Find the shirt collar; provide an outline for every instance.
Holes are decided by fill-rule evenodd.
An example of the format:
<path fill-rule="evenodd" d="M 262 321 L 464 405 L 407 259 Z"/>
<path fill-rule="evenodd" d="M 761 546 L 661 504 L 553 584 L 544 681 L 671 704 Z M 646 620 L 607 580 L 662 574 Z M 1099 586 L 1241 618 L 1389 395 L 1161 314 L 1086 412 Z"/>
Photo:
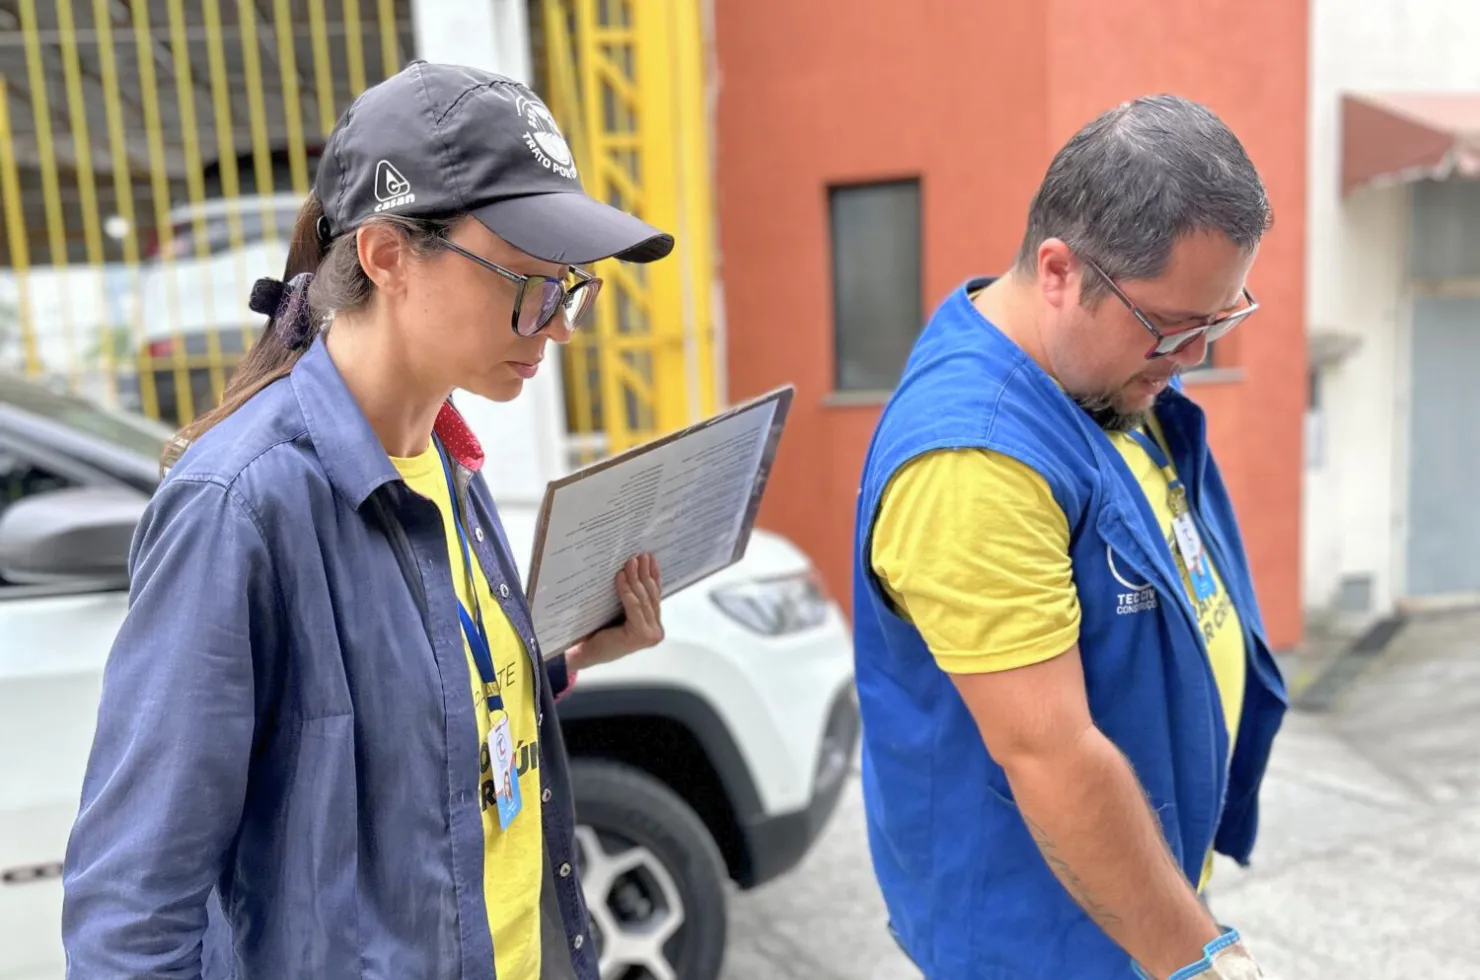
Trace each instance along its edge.
<path fill-rule="evenodd" d="M 306 426 L 330 483 L 357 509 L 378 487 L 401 478 L 328 354 L 322 333 L 292 369 L 290 379 Z M 433 432 L 460 466 L 477 473 L 486 458 L 478 440 L 449 399 L 440 409 Z"/>

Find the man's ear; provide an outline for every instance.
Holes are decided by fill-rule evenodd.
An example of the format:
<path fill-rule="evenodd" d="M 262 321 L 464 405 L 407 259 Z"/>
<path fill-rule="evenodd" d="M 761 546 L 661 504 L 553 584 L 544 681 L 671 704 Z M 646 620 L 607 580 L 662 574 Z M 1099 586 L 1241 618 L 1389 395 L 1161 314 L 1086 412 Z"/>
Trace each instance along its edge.
<path fill-rule="evenodd" d="M 357 252 L 361 267 L 379 291 L 392 294 L 404 291 L 410 256 L 409 244 L 403 234 L 383 222 L 371 222 L 357 230 Z"/>
<path fill-rule="evenodd" d="M 1040 244 L 1037 251 L 1037 281 L 1044 298 L 1057 309 L 1077 303 L 1084 266 L 1064 240 L 1049 237 Z"/>

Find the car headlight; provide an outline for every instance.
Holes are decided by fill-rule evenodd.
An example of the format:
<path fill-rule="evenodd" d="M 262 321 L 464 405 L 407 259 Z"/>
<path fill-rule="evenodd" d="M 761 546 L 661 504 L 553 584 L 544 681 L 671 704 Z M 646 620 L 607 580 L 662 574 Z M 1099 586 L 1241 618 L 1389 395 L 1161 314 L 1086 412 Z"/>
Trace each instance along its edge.
<path fill-rule="evenodd" d="M 764 636 L 777 637 L 804 631 L 821 625 L 827 618 L 830 602 L 813 572 L 755 580 L 714 589 L 710 594 L 711 599 L 729 617 L 744 627 Z"/>

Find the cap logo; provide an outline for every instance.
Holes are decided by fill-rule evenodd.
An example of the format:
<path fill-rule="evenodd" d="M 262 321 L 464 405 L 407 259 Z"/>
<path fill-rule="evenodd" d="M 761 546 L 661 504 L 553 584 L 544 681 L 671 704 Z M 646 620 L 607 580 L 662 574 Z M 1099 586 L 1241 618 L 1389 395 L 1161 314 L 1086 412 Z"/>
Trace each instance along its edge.
<path fill-rule="evenodd" d="M 416 197 L 406 179 L 388 160 L 380 160 L 377 167 L 375 181 L 375 195 L 379 202 L 373 211 L 377 213 L 415 202 Z"/>
<path fill-rule="evenodd" d="M 571 180 L 576 180 L 578 176 L 570 149 L 555 120 L 544 105 L 536 101 L 521 97 L 516 100 L 516 106 L 528 128 L 523 135 L 524 142 L 543 167 Z"/>

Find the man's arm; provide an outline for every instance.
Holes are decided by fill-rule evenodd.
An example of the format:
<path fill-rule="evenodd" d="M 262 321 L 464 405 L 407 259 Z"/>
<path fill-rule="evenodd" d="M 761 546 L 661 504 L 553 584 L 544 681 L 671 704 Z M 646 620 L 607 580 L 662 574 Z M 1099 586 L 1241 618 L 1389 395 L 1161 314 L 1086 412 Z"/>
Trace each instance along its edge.
<path fill-rule="evenodd" d="M 989 753 L 1003 767 L 1028 828 L 1055 875 L 1091 918 L 1154 977 L 1165 978 L 1203 956 L 1203 948 L 1221 933 L 1168 850 L 1160 826 L 1126 758 L 1094 725 L 1089 711 L 1078 645 L 1056 657 L 1033 665 L 995 673 L 951 675 L 978 725 Z"/>

